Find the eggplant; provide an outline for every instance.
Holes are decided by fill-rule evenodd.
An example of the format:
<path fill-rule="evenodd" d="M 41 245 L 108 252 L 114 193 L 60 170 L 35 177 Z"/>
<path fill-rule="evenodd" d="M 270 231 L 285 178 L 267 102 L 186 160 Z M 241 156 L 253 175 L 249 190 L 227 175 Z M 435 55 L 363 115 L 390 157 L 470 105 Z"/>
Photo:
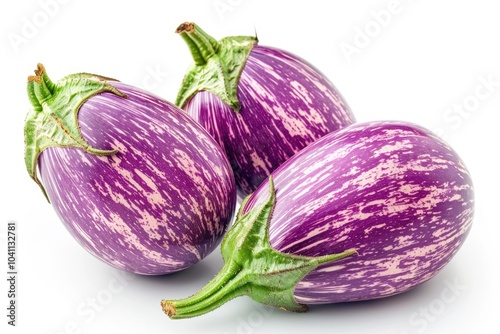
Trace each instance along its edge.
<path fill-rule="evenodd" d="M 175 272 L 191 266 L 201 260 L 217 247 L 234 216 L 237 197 L 233 172 L 223 151 L 205 130 L 175 105 L 147 92 L 113 79 L 86 73 L 71 74 L 55 83 L 50 80 L 43 65 L 39 64 L 34 76 L 28 77 L 28 95 L 33 107 L 26 118 L 25 131 L 25 162 L 29 174 L 42 190 L 69 232 L 88 252 L 113 267 L 138 274 L 157 275 Z"/>
<path fill-rule="evenodd" d="M 238 192 L 241 198 L 253 192 L 262 181 L 273 171 L 299 150 L 328 133 L 342 128 L 355 122 L 355 118 L 347 103 L 329 79 L 309 62 L 289 52 L 272 47 L 258 45 L 257 37 L 250 36 L 236 36 L 226 37 L 218 41 L 206 33 L 194 23 L 183 23 L 176 30 L 188 45 L 195 63 L 187 70 L 176 100 L 176 105 L 183 109 L 209 132 L 223 148 L 229 159 L 235 175 Z"/>
<path fill-rule="evenodd" d="M 461 159 L 449 145 L 422 127 L 406 122 L 387 121 L 356 124 L 325 136 L 299 152 L 281 166 L 251 195 L 243 202 L 236 222 L 227 233 L 220 245 L 225 265 L 211 282 L 191 297 L 178 300 L 161 300 L 163 311 L 172 318 L 189 318 L 209 312 L 235 297 L 246 295 L 258 302 L 290 311 L 302 312 L 308 310 L 307 305 L 359 301 L 388 297 L 404 292 L 431 279 L 449 262 L 463 244 L 471 228 L 474 211 L 474 191 L 470 175 Z"/>

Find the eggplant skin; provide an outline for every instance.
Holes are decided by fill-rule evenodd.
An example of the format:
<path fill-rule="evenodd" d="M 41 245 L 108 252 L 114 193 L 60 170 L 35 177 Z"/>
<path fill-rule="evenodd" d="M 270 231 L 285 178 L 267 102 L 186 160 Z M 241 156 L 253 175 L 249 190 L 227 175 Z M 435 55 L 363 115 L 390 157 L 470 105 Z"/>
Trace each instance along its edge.
<path fill-rule="evenodd" d="M 239 194 L 243 197 L 253 192 L 268 175 L 298 151 L 326 134 L 354 123 L 355 119 L 348 105 L 333 84 L 318 70 L 309 63 L 295 55 L 275 48 L 255 45 L 250 53 L 239 79 L 237 94 L 241 107 L 238 113 L 209 91 L 201 91 L 195 94 L 183 108 L 192 117 L 206 129 L 224 149 L 229 159 L 234 172 Z"/>
<path fill-rule="evenodd" d="M 96 156 L 74 148 L 51 147 L 43 151 L 39 158 L 40 177 L 56 212 L 74 238 L 89 252 L 111 266 L 134 273 L 150 275 L 167 274 L 187 268 L 198 262 L 217 247 L 233 217 L 237 198 L 233 173 L 225 154 L 205 130 L 174 105 L 143 91 L 119 82 L 109 82 L 128 97 L 124 98 L 111 93 L 102 93 L 92 97 L 80 107 L 78 118 L 83 136 L 92 146 L 103 149 L 117 149 L 119 153 L 109 156 Z"/>
<path fill-rule="evenodd" d="M 409 123 L 392 121 L 355 124 L 326 136 L 309 146 L 290 159 L 273 173 L 276 192 L 276 205 L 269 225 L 270 245 L 278 251 L 309 256 L 317 256 L 340 252 L 353 248 L 357 250 L 358 255 L 318 267 L 297 284 L 293 293 L 298 303 L 307 304 L 333 303 L 366 300 L 390 296 L 403 292 L 432 278 L 449 262 L 464 242 L 470 230 L 474 212 L 474 193 L 471 178 L 463 162 L 452 148 L 424 128 Z M 265 181 L 249 199 L 242 212 L 247 212 L 268 197 L 268 185 Z"/>

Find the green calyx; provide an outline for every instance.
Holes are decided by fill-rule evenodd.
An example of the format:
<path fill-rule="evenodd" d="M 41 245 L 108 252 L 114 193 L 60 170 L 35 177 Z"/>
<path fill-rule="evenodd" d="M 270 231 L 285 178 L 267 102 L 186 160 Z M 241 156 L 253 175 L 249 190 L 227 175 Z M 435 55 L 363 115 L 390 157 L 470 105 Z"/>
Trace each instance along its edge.
<path fill-rule="evenodd" d="M 87 73 L 72 74 L 55 83 L 50 80 L 42 64 L 38 64 L 34 77 L 29 75 L 27 87 L 28 97 L 33 107 L 26 117 L 24 130 L 25 140 L 25 164 L 30 177 L 37 183 L 48 200 L 47 194 L 37 175 L 37 164 L 38 158 L 42 151 L 48 147 L 69 147 L 78 148 L 95 155 L 109 155 L 116 154 L 117 150 L 102 150 L 93 147 L 83 138 L 78 121 L 78 112 L 80 107 L 85 101 L 93 96 L 102 92 L 111 92 L 119 96 L 126 97 L 106 81 L 113 81 L 113 79 Z"/>
<path fill-rule="evenodd" d="M 339 253 L 316 257 L 301 256 L 279 252 L 272 248 L 269 241 L 268 227 L 276 201 L 272 175 L 269 179 L 270 195 L 267 201 L 243 215 L 240 209 L 236 222 L 226 234 L 221 245 L 221 250 L 224 262 L 223 268 L 206 286 L 190 297 L 178 300 L 162 300 L 161 304 L 164 312 L 172 319 L 190 318 L 212 311 L 233 298 L 246 295 L 258 302 L 285 310 L 296 312 L 307 312 L 307 306 L 297 303 L 293 295 L 296 284 L 319 265 L 333 262 L 358 253 L 352 249 Z M 245 206 L 247 198 L 242 204 L 241 209 Z"/>
<path fill-rule="evenodd" d="M 194 65 L 190 68 L 185 76 L 176 100 L 176 105 L 183 108 L 190 98 L 198 92 L 204 90 L 209 91 L 216 95 L 236 112 L 240 110 L 240 105 L 237 95 L 237 89 L 240 76 L 249 54 L 252 49 L 258 42 L 257 37 L 249 36 L 233 36 L 224 38 L 218 41 L 207 34 L 194 23 L 183 23 L 176 30 L 185 41 L 189 48 L 194 60 Z"/>

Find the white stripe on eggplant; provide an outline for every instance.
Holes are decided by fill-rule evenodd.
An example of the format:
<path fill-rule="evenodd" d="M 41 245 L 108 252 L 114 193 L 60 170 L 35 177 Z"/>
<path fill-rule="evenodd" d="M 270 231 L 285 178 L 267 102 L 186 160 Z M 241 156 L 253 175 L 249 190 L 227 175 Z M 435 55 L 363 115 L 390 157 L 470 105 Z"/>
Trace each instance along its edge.
<path fill-rule="evenodd" d="M 330 132 L 335 131 L 354 122 L 354 117 L 336 89 L 319 71 L 303 60 L 284 51 L 255 45 L 250 53 L 239 79 L 238 96 L 241 106 L 240 112 L 236 113 L 220 99 L 208 91 L 200 91 L 189 100 L 184 109 L 209 132 L 224 149 L 231 162 L 241 196 L 251 193 L 270 173 L 295 153 L 317 139 Z"/>
<path fill-rule="evenodd" d="M 80 125 L 85 139 L 95 147 L 118 148 L 119 154 L 108 156 L 95 156 L 76 149 L 54 148 L 46 149 L 39 158 L 40 176 L 56 211 L 71 233 L 85 249 L 105 262 L 118 268 L 143 274 L 162 274 L 181 270 L 192 265 L 210 253 L 218 244 L 232 217 L 236 202 L 234 178 L 226 157 L 206 131 L 173 105 L 121 83 L 111 83 L 128 95 L 125 100 L 108 93 L 99 94 L 84 103 L 79 112 Z"/>
<path fill-rule="evenodd" d="M 474 199 L 472 182 L 466 168 L 456 153 L 445 143 L 421 127 L 406 123 L 392 122 L 375 122 L 353 125 L 319 139 L 286 162 L 273 173 L 277 201 L 269 227 L 270 244 L 279 251 L 308 256 L 316 256 L 335 253 L 354 248 L 359 255 L 317 268 L 297 284 L 294 294 L 298 302 L 307 304 L 352 301 L 379 298 L 405 291 L 431 278 L 447 264 L 463 243 L 471 227 L 474 210 Z M 247 212 L 268 198 L 268 185 L 265 181 L 249 199 L 243 211 Z"/>

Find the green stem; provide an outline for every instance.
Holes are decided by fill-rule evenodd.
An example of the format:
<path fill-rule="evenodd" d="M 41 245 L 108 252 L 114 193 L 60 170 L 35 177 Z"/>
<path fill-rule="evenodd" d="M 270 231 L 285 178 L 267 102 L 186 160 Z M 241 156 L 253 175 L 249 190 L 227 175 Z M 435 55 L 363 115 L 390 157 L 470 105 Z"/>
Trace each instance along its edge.
<path fill-rule="evenodd" d="M 111 92 L 122 97 L 126 97 L 114 87 L 103 77 L 84 73 L 71 75 L 55 83 L 49 78 L 42 64 L 38 64 L 34 75 L 28 77 L 27 90 L 28 98 L 34 108 L 26 116 L 24 129 L 25 139 L 25 162 L 28 173 L 41 188 L 45 196 L 46 193 L 37 175 L 37 164 L 38 158 L 42 151 L 48 147 L 69 147 L 81 149 L 91 154 L 100 155 L 109 155 L 118 153 L 118 150 L 105 150 L 93 147 L 83 138 L 78 120 L 78 112 L 81 105 L 94 95 L 104 92 Z"/>
<path fill-rule="evenodd" d="M 30 76 L 29 78 L 28 76 L 28 81 L 27 88 L 28 98 L 33 107 L 34 112 L 39 112 L 43 110 L 42 106 L 38 100 L 35 93 L 35 86 L 36 80 L 38 80 L 36 76 Z"/>
<path fill-rule="evenodd" d="M 200 91 L 209 91 L 216 95 L 236 112 L 241 108 L 237 95 L 238 82 L 242 71 L 253 46 L 257 44 L 257 38 L 250 36 L 236 36 L 226 37 L 218 41 L 209 35 L 194 23 L 187 22 L 182 24 L 176 29 L 176 33 L 180 34 L 188 46 L 191 54 L 194 60 L 194 64 L 187 72 L 178 93 L 176 101 L 176 105 L 183 108 L 190 98 Z"/>
<path fill-rule="evenodd" d="M 55 92 L 55 85 L 48 76 L 44 67 L 43 64 L 39 63 L 38 65 L 37 63 L 37 70 L 35 70 L 35 72 L 36 76 L 40 77 L 50 92 L 53 93 Z"/>
<path fill-rule="evenodd" d="M 227 287 L 232 280 L 239 275 L 241 271 L 241 267 L 236 265 L 233 263 L 226 263 L 221 270 L 211 281 L 211 282 L 204 287 L 195 294 L 188 298 L 183 299 L 175 301 L 176 306 L 181 307 L 187 307 L 193 305 L 202 301 L 206 298 L 214 295 L 219 292 L 222 287 Z"/>
<path fill-rule="evenodd" d="M 196 65 L 203 65 L 207 63 L 208 59 L 218 52 L 220 46 L 218 42 L 195 24 L 196 23 L 185 22 L 176 29 L 176 33 L 180 34 L 187 44 L 190 50 Z"/>
<path fill-rule="evenodd" d="M 50 90 L 42 76 L 36 76 L 39 78 L 38 81 L 34 81 L 37 83 L 34 86 L 34 91 L 36 98 L 41 106 L 43 103 L 47 101 L 53 96 L 53 92 Z"/>
<path fill-rule="evenodd" d="M 297 303 L 293 294 L 296 284 L 310 272 L 322 264 L 331 263 L 357 254 L 356 250 L 350 249 L 340 253 L 336 253 L 315 257 L 302 256 L 280 252 L 273 249 L 269 241 L 268 224 L 272 216 L 275 203 L 275 193 L 272 176 L 268 180 L 270 195 L 267 201 L 253 208 L 243 215 L 238 215 L 237 220 L 226 234 L 221 245 L 221 251 L 225 264 L 219 273 L 201 290 L 190 297 L 178 300 L 162 300 L 161 304 L 164 312 L 173 319 L 188 318 L 201 315 L 213 310 L 235 297 L 246 295 L 258 302 L 285 310 L 297 312 L 303 312 L 307 310 L 306 306 Z"/>
<path fill-rule="evenodd" d="M 189 318 L 203 314 L 213 310 L 232 299 L 245 294 L 242 288 L 247 282 L 247 277 L 244 270 L 233 262 L 225 264 L 219 273 L 203 288 L 193 295 L 187 298 L 176 300 L 163 300 L 161 304 L 164 312 L 170 317 L 174 319 Z"/>

